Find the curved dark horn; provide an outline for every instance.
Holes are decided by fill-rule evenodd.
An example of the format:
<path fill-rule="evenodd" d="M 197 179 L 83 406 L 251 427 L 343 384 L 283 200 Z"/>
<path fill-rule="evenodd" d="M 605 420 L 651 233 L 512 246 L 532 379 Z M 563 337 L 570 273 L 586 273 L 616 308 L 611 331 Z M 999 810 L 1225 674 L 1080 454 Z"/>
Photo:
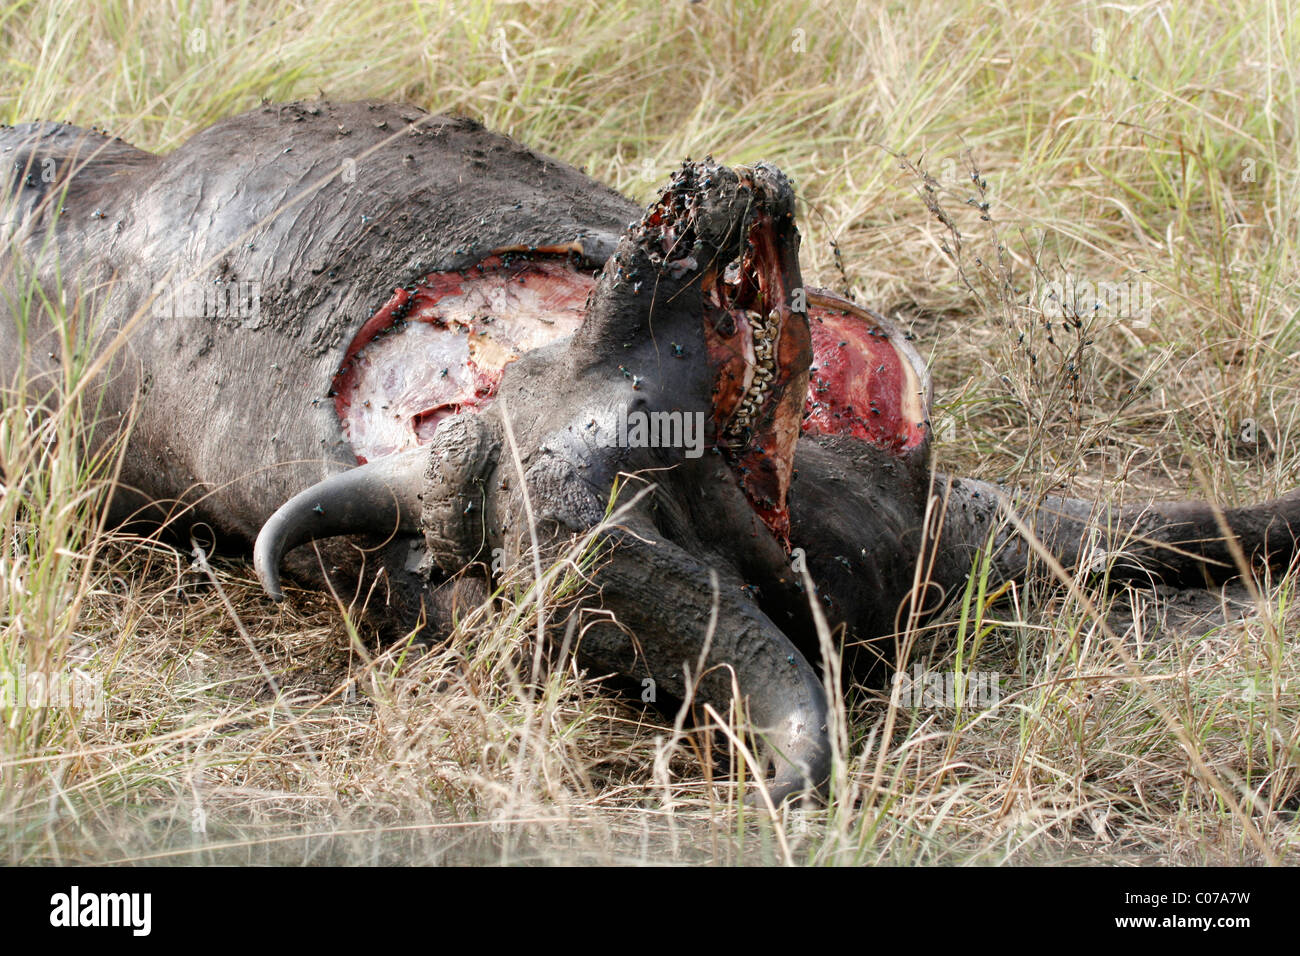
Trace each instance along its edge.
<path fill-rule="evenodd" d="M 748 704 L 749 725 L 760 735 L 775 774 L 765 783 L 770 797 L 777 804 L 796 793 L 824 790 L 830 776 L 832 755 L 828 731 L 828 710 L 824 688 L 816 672 L 786 635 L 757 607 L 739 579 L 719 568 L 712 579 L 709 566 L 655 533 L 648 523 L 640 523 L 633 534 L 615 529 L 604 540 L 613 550 L 596 575 L 603 607 L 613 612 L 615 622 L 598 622 L 586 629 L 580 645 L 583 656 L 604 671 L 614 671 L 643 681 L 681 699 L 687 695 L 685 673 L 694 675 L 694 704 L 710 703 L 721 714 L 732 699 L 733 681 Z M 637 642 L 624 631 L 656 637 Z M 748 803 L 757 804 L 756 794 L 749 795 Z"/>
<path fill-rule="evenodd" d="M 766 728 L 764 739 L 774 766 L 773 778 L 767 783 L 768 796 L 778 806 L 789 797 L 806 793 L 825 795 L 832 770 L 832 750 L 828 733 L 828 707 L 824 688 L 818 675 L 800 652 L 781 634 L 782 640 L 774 649 L 777 662 L 786 666 L 786 672 L 779 681 L 772 681 L 776 693 L 760 693 L 759 698 L 750 697 L 750 721 L 760 731 Z M 751 806 L 762 806 L 762 801 L 755 792 L 745 798 Z"/>
<path fill-rule="evenodd" d="M 265 591 L 276 602 L 282 601 L 284 596 L 280 586 L 279 568 L 285 553 L 310 540 L 334 536 L 366 533 L 384 535 L 399 531 L 418 532 L 421 506 L 419 496 L 429 451 L 423 447 L 408 451 L 391 455 L 330 477 L 297 494 L 278 509 L 261 528 L 254 547 L 254 567 Z"/>

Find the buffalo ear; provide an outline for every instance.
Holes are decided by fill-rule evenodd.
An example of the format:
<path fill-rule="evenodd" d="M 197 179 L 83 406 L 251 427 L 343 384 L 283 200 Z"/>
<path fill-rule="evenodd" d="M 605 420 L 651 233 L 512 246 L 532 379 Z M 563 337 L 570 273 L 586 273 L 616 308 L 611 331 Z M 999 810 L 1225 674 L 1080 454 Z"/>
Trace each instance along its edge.
<path fill-rule="evenodd" d="M 384 457 L 328 478 L 302 491 L 278 508 L 261 528 L 254 547 L 254 567 L 265 591 L 276 602 L 282 601 L 284 597 L 280 584 L 280 565 L 286 553 L 310 540 L 345 535 L 367 535 L 390 536 L 399 532 L 418 533 L 421 508 L 420 497 L 428 451 L 422 447 Z"/>

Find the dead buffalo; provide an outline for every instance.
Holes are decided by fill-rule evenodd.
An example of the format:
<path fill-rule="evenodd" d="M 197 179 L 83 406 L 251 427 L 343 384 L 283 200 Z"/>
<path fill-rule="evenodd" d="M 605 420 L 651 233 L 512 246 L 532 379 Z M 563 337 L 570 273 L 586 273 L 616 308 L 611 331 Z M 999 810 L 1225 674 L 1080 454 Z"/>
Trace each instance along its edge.
<path fill-rule="evenodd" d="M 473 122 L 382 103 L 264 106 L 213 126 L 164 157 L 76 128 L 39 123 L 0 131 L 0 152 L 9 170 L 0 359 L 6 379 L 38 404 L 61 369 L 60 335 L 71 325 L 84 331 L 91 354 L 112 355 L 97 379 L 98 441 L 134 415 L 114 516 L 118 521 L 211 525 L 224 539 L 255 546 L 256 571 L 277 600 L 282 560 L 302 578 L 354 589 L 376 579 L 388 620 L 445 629 L 456 596 L 487 593 L 466 570 L 533 566 L 605 522 L 617 486 L 618 519 L 599 533 L 578 653 L 597 670 L 647 678 L 679 698 L 696 675 L 695 700 L 722 708 L 738 686 L 772 756 L 775 799 L 826 780 L 830 757 L 817 639 L 796 555 L 805 562 L 829 621 L 852 645 L 895 632 L 899 610 L 921 586 L 952 594 L 986 548 L 1004 577 L 1024 575 L 1030 551 L 1017 528 L 1028 528 L 1069 568 L 1095 545 L 1117 556 L 1116 572 L 1192 585 L 1236 569 L 1215 508 L 1186 503 L 1099 514 L 1085 501 L 1026 502 L 982 482 L 948 480 L 930 470 L 929 375 L 917 352 L 884 318 L 801 282 L 793 188 L 775 167 L 686 163 L 648 209 Z M 1278 563 L 1293 555 L 1300 499 L 1296 495 L 1221 515 L 1248 559 Z M 41 299 L 62 304 L 72 324 L 29 306 Z M 319 540 L 324 563 L 295 546 Z"/>

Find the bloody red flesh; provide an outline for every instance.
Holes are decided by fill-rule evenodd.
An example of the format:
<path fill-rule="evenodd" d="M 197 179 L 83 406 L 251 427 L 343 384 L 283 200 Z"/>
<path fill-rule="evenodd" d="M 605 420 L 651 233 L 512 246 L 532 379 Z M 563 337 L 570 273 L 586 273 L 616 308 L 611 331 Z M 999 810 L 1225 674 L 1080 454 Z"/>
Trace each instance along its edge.
<path fill-rule="evenodd" d="M 562 258 L 491 257 L 463 272 L 433 273 L 411 287 L 396 289 L 391 297 L 364 325 L 350 345 L 331 389 L 344 433 L 361 462 L 428 442 L 443 418 L 484 405 L 494 397 L 506 365 L 523 353 L 573 332 L 580 324 L 592 279 Z"/>
<path fill-rule="evenodd" d="M 919 446 L 927 436 L 925 404 L 919 377 L 890 334 L 862 314 L 855 314 L 848 303 L 834 304 L 826 301 L 810 304 L 809 314 L 814 354 L 802 430 L 815 434 L 848 434 L 896 454 Z"/>
<path fill-rule="evenodd" d="M 755 511 L 783 544 L 788 544 L 789 528 L 787 497 L 805 397 L 810 350 L 807 323 L 793 312 L 780 246 L 770 215 L 759 211 L 750 228 L 744 253 L 731 273 L 704 275 L 706 345 L 714 371 L 714 420 L 730 464 Z"/>

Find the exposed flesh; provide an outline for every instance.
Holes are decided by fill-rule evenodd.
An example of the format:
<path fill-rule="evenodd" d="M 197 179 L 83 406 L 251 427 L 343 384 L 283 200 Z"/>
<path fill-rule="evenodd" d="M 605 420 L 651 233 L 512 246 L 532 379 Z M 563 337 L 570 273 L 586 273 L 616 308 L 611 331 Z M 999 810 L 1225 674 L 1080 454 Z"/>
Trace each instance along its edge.
<path fill-rule="evenodd" d="M 522 354 L 573 332 L 580 324 L 592 279 L 564 259 L 493 257 L 464 272 L 434 273 L 412 287 L 398 289 L 363 327 L 350 346 L 332 388 L 344 434 L 362 462 L 429 442 L 442 419 L 492 401 L 506 365 Z"/>
<path fill-rule="evenodd" d="M 714 418 L 725 439 L 729 462 L 753 508 L 782 543 L 788 545 L 789 519 L 787 498 L 807 387 L 808 339 L 801 318 L 794 315 L 775 228 L 767 213 L 756 213 L 742 257 L 734 267 L 704 277 L 707 315 L 705 323 L 707 347 L 715 369 Z"/>
<path fill-rule="evenodd" d="M 854 304 L 827 293 L 813 292 L 808 299 L 814 356 L 803 423 L 804 433 L 836 435 L 848 434 L 894 453 L 901 453 L 922 444 L 928 433 L 927 400 L 920 360 L 895 328 Z"/>

